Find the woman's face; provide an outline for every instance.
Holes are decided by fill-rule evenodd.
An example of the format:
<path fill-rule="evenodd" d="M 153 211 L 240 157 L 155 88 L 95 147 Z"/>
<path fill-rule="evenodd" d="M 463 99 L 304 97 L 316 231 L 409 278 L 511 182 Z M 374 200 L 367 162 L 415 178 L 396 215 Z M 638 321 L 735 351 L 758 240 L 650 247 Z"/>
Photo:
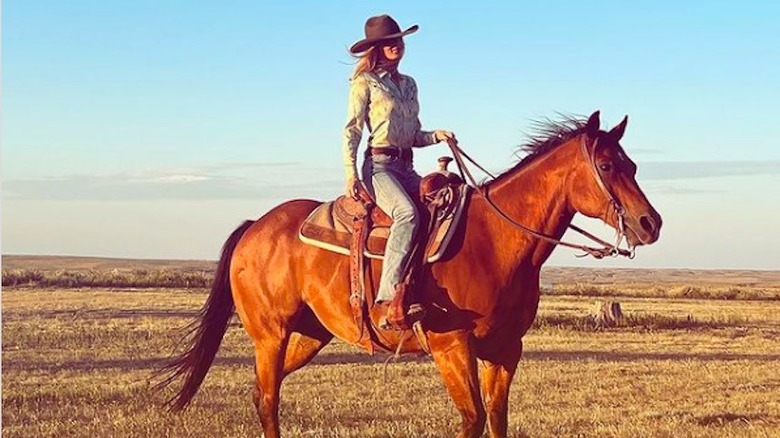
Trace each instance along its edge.
<path fill-rule="evenodd" d="M 395 38 L 395 39 L 384 41 L 380 44 L 381 52 L 385 59 L 392 61 L 396 61 L 400 60 L 403 55 L 405 46 L 402 38 Z"/>

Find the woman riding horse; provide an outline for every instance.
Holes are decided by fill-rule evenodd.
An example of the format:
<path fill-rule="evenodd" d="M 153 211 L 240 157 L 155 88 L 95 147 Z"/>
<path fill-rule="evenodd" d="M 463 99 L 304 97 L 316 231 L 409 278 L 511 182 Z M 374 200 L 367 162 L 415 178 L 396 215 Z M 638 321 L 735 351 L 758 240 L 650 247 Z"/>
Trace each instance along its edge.
<path fill-rule="evenodd" d="M 396 21 L 387 14 L 368 18 L 365 27 L 365 38 L 354 44 L 349 50 L 358 58 L 351 81 L 347 121 L 344 131 L 343 153 L 346 172 L 346 194 L 357 199 L 359 187 L 357 172 L 356 157 L 364 125 L 369 129 L 368 145 L 362 170 L 363 181 L 379 207 L 393 219 L 386 248 L 376 303 L 386 321 L 379 321 L 378 326 L 398 327 L 420 319 L 424 311 L 421 304 L 415 302 L 405 309 L 398 288 L 402 286 L 403 279 L 415 236 L 420 227 L 420 219 L 414 200 L 417 196 L 421 178 L 413 169 L 411 147 L 422 147 L 446 140 L 455 141 L 454 134 L 446 130 L 423 131 L 418 117 L 419 109 L 416 83 L 412 77 L 399 73 L 398 66 L 404 54 L 404 36 L 413 33 L 419 28 L 415 25 L 402 32 Z"/>

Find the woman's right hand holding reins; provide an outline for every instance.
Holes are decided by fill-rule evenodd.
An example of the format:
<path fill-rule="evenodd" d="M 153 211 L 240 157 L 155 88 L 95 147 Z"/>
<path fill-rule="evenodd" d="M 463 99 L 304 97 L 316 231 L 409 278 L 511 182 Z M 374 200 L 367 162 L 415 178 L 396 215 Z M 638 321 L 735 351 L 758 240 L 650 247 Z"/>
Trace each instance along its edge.
<path fill-rule="evenodd" d="M 454 133 L 450 131 L 444 130 L 435 130 L 434 133 L 434 137 L 437 142 L 441 142 L 445 141 L 449 143 L 452 142 L 457 145 L 457 140 Z"/>

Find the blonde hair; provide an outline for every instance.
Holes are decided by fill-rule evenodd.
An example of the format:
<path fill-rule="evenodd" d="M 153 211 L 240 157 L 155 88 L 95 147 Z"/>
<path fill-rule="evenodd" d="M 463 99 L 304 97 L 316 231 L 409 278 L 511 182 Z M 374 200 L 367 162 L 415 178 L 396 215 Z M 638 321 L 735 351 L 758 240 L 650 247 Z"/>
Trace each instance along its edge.
<path fill-rule="evenodd" d="M 376 46 L 371 46 L 366 50 L 358 54 L 351 55 L 357 60 L 354 68 L 352 76 L 353 79 L 364 72 L 369 72 L 374 70 L 377 64 L 379 56 L 379 51 Z"/>

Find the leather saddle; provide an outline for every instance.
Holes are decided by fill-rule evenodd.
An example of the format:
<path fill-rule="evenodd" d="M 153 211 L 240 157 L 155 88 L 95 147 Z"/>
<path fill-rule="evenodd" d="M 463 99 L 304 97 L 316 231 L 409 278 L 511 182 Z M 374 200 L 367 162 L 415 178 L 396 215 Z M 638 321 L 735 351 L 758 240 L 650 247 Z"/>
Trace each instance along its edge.
<path fill-rule="evenodd" d="M 350 255 L 353 249 L 353 236 L 357 230 L 355 226 L 357 218 L 364 217 L 367 230 L 364 255 L 370 258 L 382 259 L 392 220 L 388 215 L 375 205 L 375 201 L 362 189 L 358 200 L 342 195 L 334 201 L 324 203 L 315 209 L 306 219 L 299 230 L 299 237 L 303 242 L 344 255 Z M 456 228 L 466 202 L 468 187 L 457 174 L 448 171 L 447 166 L 453 158 L 443 156 L 439 161 L 439 170 L 424 177 L 420 185 L 418 208 L 427 210 L 431 219 L 425 244 L 425 262 L 430 263 L 437 261 L 443 256 Z"/>
<path fill-rule="evenodd" d="M 375 293 L 371 288 L 367 288 L 365 258 L 382 258 L 392 222 L 392 218 L 376 206 L 375 202 L 365 190 L 361 190 L 357 200 L 343 195 L 334 201 L 325 203 L 315 209 L 303 223 L 298 236 L 303 242 L 338 253 L 350 256 L 350 275 L 351 285 L 350 306 L 356 323 L 360 330 L 360 338 L 354 343 L 361 343 L 365 338 L 371 353 L 376 347 L 386 350 L 373 329 L 364 323 L 369 312 L 367 302 L 374 302 L 366 297 L 366 292 Z M 421 215 L 427 210 L 428 225 L 417 236 L 412 255 L 413 262 L 407 268 L 404 291 L 413 279 L 422 261 L 433 263 L 443 256 L 465 208 L 468 187 L 459 176 L 446 169 L 452 158 L 443 156 L 439 161 L 439 170 L 426 176 L 421 180 L 418 204 Z M 427 340 L 418 320 L 411 326 L 426 351 Z M 397 329 L 409 328 L 407 324 L 402 323 Z"/>

